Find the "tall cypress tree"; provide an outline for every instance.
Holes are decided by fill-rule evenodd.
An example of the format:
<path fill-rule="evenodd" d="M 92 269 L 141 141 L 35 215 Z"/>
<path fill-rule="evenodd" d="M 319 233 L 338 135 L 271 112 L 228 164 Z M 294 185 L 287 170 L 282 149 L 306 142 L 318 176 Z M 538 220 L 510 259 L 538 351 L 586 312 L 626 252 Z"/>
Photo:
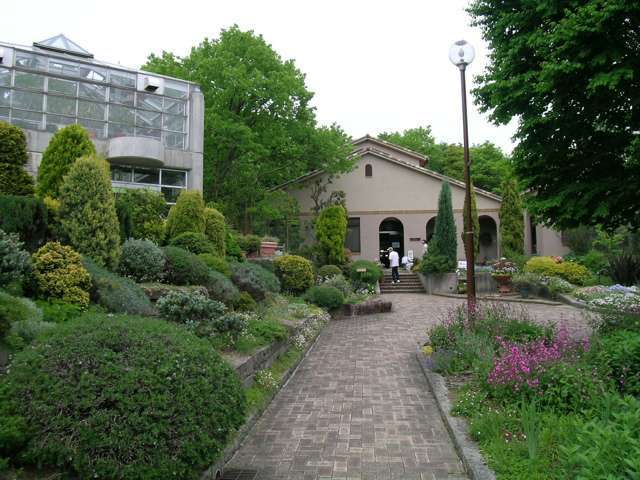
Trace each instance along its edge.
<path fill-rule="evenodd" d="M 518 188 L 516 180 L 512 178 L 505 181 L 502 186 L 502 201 L 499 213 L 500 223 L 500 227 L 501 247 L 502 255 L 507 257 L 512 254 L 522 255 L 524 248 L 524 223 L 522 201 Z"/>
<path fill-rule="evenodd" d="M 480 228 L 477 210 L 476 197 L 474 187 L 472 182 L 471 185 L 471 214 L 473 229 L 473 239 L 474 251 L 476 259 L 479 254 L 479 238 Z M 465 194 L 465 198 L 463 214 L 463 225 L 464 223 L 463 231 L 461 237 L 464 245 L 465 241 L 465 233 L 467 230 L 467 218 L 465 213 L 467 206 L 467 199 Z"/>
<path fill-rule="evenodd" d="M 452 206 L 451 191 L 450 186 L 448 182 L 444 182 L 439 196 L 438 210 L 433 240 L 433 247 L 442 255 L 455 265 L 457 261 L 457 235 Z"/>

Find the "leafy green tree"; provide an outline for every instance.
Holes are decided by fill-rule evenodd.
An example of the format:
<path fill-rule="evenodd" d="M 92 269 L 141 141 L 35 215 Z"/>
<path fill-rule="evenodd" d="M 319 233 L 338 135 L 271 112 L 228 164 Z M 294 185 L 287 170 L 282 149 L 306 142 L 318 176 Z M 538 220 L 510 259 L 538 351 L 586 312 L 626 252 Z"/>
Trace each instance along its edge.
<path fill-rule="evenodd" d="M 0 120 L 0 195 L 30 195 L 34 193 L 34 183 L 32 177 L 25 171 L 24 167 L 28 160 L 27 146 L 26 139 L 24 132 L 18 127 Z"/>
<path fill-rule="evenodd" d="M 175 205 L 171 207 L 168 216 L 166 226 L 167 238 L 170 240 L 182 233 L 190 232 L 197 233 L 205 233 L 205 206 L 201 192 L 194 190 L 183 190 L 180 194 Z"/>
<path fill-rule="evenodd" d="M 502 198 L 502 202 L 499 210 L 501 246 L 502 255 L 508 257 L 513 254 L 522 256 L 524 247 L 524 220 L 522 202 L 521 196 L 515 179 L 508 179 L 503 184 L 502 189 L 503 193 Z"/>
<path fill-rule="evenodd" d="M 313 95 L 306 87 L 304 76 L 291 60 L 283 60 L 261 36 L 233 27 L 222 31 L 218 39 L 205 39 L 183 59 L 165 51 L 160 56 L 150 55 L 143 69 L 198 82 L 205 98 L 204 167 L 204 194 L 207 201 L 213 201 L 224 205 L 224 215 L 245 233 L 252 231 L 255 208 L 272 188 L 312 170 L 323 169 L 330 173 L 348 171 L 353 165 L 350 139 L 338 126 L 317 128 L 314 108 L 310 105 Z"/>
<path fill-rule="evenodd" d="M 428 251 L 433 250 L 447 259 L 449 263 L 455 265 L 457 262 L 457 235 L 452 205 L 451 190 L 448 182 L 443 182 L 438 203 L 438 212 L 436 218 L 434 235 L 432 241 L 430 242 Z"/>
<path fill-rule="evenodd" d="M 96 153 L 95 148 L 88 135 L 86 130 L 79 125 L 69 125 L 57 131 L 53 136 L 43 154 L 41 163 L 38 172 L 38 179 L 37 192 L 40 197 L 50 196 L 54 198 L 58 197 L 63 178 L 68 172 L 71 166 L 80 157 L 91 155 Z"/>
<path fill-rule="evenodd" d="M 610 228 L 629 223 L 640 226 L 640 197 L 636 191 L 640 180 L 640 84 L 637 79 L 640 68 L 640 2 L 624 0 L 608 0 L 513 2 L 498 0 L 474 0 L 469 11 L 491 49 L 490 62 L 484 73 L 477 78 L 479 86 L 474 92 L 478 104 L 497 124 L 505 124 L 514 118 L 518 118 L 517 145 L 513 153 L 514 166 L 524 191 L 531 192 L 526 198 L 528 210 L 545 222 L 560 228 L 602 224 Z"/>
<path fill-rule="evenodd" d="M 345 263 L 345 258 L 344 247 L 347 231 L 347 213 L 345 209 L 342 205 L 332 205 L 321 211 L 315 226 L 316 237 L 321 256 L 321 263 L 326 264 L 341 265 Z"/>
<path fill-rule="evenodd" d="M 116 211 L 114 195 L 112 191 L 109 165 L 107 161 L 94 155 L 78 159 L 71 167 L 60 188 L 60 216 L 64 230 L 68 236 L 71 244 L 78 252 L 92 258 L 98 265 L 114 268 L 119 260 L 121 250 L 118 218 Z"/>
<path fill-rule="evenodd" d="M 473 241 L 474 251 L 476 258 L 479 253 L 479 238 L 480 228 L 478 214 L 477 209 L 476 196 L 475 192 L 473 188 L 473 181 L 471 187 L 471 215 L 473 230 Z M 461 237 L 463 244 L 466 242 L 465 233 L 463 233 L 467 231 L 467 217 L 465 213 L 467 206 L 467 200 L 465 194 L 465 198 L 463 210 L 463 231 Z"/>

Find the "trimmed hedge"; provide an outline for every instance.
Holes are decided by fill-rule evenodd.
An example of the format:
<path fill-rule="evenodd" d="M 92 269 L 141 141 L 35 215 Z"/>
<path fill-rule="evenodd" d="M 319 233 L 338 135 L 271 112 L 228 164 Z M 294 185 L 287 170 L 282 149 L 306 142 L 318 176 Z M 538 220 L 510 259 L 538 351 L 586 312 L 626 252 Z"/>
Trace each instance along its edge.
<path fill-rule="evenodd" d="M 203 261 L 193 254 L 181 248 L 173 246 L 169 246 L 162 248 L 166 258 L 165 277 L 167 282 L 177 285 L 205 285 L 209 277 L 210 270 Z"/>
<path fill-rule="evenodd" d="M 280 283 L 278 279 L 274 274 L 259 266 L 251 263 L 246 262 L 244 263 L 231 263 L 232 279 L 235 285 L 242 291 L 249 293 L 254 299 L 259 301 L 264 299 L 268 293 L 278 293 L 280 290 Z"/>
<path fill-rule="evenodd" d="M 166 228 L 167 238 L 172 239 L 182 233 L 188 232 L 205 233 L 205 207 L 201 192 L 194 190 L 183 190 L 178 197 L 175 205 L 171 207 L 167 219 Z"/>
<path fill-rule="evenodd" d="M 283 290 L 294 294 L 298 294 L 302 293 L 315 284 L 315 279 L 312 262 L 303 257 L 294 255 L 283 255 L 274 260 L 275 273 L 280 281 Z"/>
<path fill-rule="evenodd" d="M 198 338 L 183 327 L 159 320 L 139 317 L 96 315 L 86 315 L 45 333 L 30 349 L 17 353 L 0 391 L 0 404 L 2 408 L 1 431 L 11 424 L 15 427 L 28 426 L 21 455 L 35 464 L 66 469 L 73 477 L 139 480 L 176 478 L 183 479 L 198 479 L 207 467 L 218 460 L 233 431 L 243 424 L 245 407 L 244 393 L 238 376 L 206 341 Z"/>
<path fill-rule="evenodd" d="M 309 289 L 305 295 L 305 300 L 328 310 L 332 310 L 341 307 L 344 303 L 344 296 L 341 291 L 334 287 L 330 286 L 321 285 L 319 286 L 315 286 Z"/>
<path fill-rule="evenodd" d="M 0 197 L 0 229 L 8 233 L 16 233 L 25 244 L 28 250 L 32 251 L 40 247 L 45 241 L 48 228 L 48 211 L 43 201 L 35 197 L 12 195 L 4 195 Z"/>
<path fill-rule="evenodd" d="M 99 266 L 90 259 L 84 258 L 83 263 L 91 277 L 92 288 L 90 294 L 93 301 L 102 306 L 109 312 L 145 315 L 154 315 L 155 311 L 149 299 L 141 288 L 131 280 L 117 275 Z"/>
<path fill-rule="evenodd" d="M 213 244 L 208 239 L 204 233 L 190 232 L 184 232 L 172 238 L 169 243 L 170 245 L 182 248 L 195 254 L 201 254 L 206 253 L 211 254 L 215 254 L 216 250 Z"/>

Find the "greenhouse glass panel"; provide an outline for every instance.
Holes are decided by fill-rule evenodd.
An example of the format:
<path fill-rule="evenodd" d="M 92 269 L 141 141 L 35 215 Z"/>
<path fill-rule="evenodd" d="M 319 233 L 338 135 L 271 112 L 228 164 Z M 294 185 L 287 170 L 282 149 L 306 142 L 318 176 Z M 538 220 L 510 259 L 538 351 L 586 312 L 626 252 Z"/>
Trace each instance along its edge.
<path fill-rule="evenodd" d="M 50 132 L 55 132 L 59 129 L 64 127 L 75 123 L 75 118 L 56 115 L 47 114 L 45 118 L 46 124 L 46 130 Z"/>
<path fill-rule="evenodd" d="M 0 106 L 8 107 L 10 106 L 11 96 L 11 90 L 3 88 L 0 88 Z"/>
<path fill-rule="evenodd" d="M 108 138 L 122 137 L 126 136 L 133 137 L 134 135 L 134 127 L 120 124 L 110 123 L 108 125 Z"/>
<path fill-rule="evenodd" d="M 3 68 L 0 68 L 0 86 L 10 86 L 11 82 L 11 70 Z"/>
<path fill-rule="evenodd" d="M 142 93 L 138 93 L 137 98 L 137 102 L 136 106 L 139 108 L 143 108 L 149 110 L 162 111 L 162 97 Z"/>
<path fill-rule="evenodd" d="M 48 59 L 45 57 L 29 53 L 21 52 L 16 52 L 15 59 L 15 66 L 27 69 L 37 70 L 41 70 L 46 71 L 47 67 Z"/>
<path fill-rule="evenodd" d="M 135 130 L 135 136 L 145 137 L 152 138 L 159 140 L 161 139 L 161 130 L 158 130 L 146 128 L 141 128 L 137 127 Z"/>
<path fill-rule="evenodd" d="M 78 119 L 78 124 L 82 125 L 88 131 L 90 138 L 97 138 L 101 139 L 105 138 L 105 123 L 92 120 L 84 119 Z"/>
<path fill-rule="evenodd" d="M 164 94 L 171 97 L 183 99 L 188 97 L 189 85 L 184 83 L 169 80 L 165 80 Z"/>
<path fill-rule="evenodd" d="M 78 103 L 78 116 L 95 120 L 105 120 L 105 104 L 98 103 L 79 100 Z"/>
<path fill-rule="evenodd" d="M 163 168 L 162 173 L 162 185 L 171 186 L 182 187 L 186 187 L 186 172 L 182 171 L 164 170 Z"/>
<path fill-rule="evenodd" d="M 135 125 L 135 111 L 134 109 L 116 105 L 111 105 L 109 109 L 109 121 L 129 125 Z"/>
<path fill-rule="evenodd" d="M 106 82 L 106 74 L 107 70 L 93 65 L 80 65 L 80 76 L 85 79 L 93 81 L 102 82 Z"/>
<path fill-rule="evenodd" d="M 164 143 L 167 148 L 180 149 L 185 149 L 185 135 L 180 133 L 164 132 Z"/>
<path fill-rule="evenodd" d="M 164 112 L 177 115 L 185 115 L 186 109 L 186 102 L 181 101 L 168 98 L 164 98 Z"/>
<path fill-rule="evenodd" d="M 73 81 L 54 78 L 49 77 L 48 82 L 48 92 L 53 93 L 57 93 L 76 97 L 77 91 L 77 82 Z"/>
<path fill-rule="evenodd" d="M 122 71 L 112 70 L 110 72 L 110 83 L 114 85 L 135 88 L 136 86 L 136 74 Z"/>
<path fill-rule="evenodd" d="M 130 106 L 134 106 L 135 94 L 133 91 L 120 89 L 119 88 L 111 87 L 110 90 L 110 101 L 112 102 Z"/>
<path fill-rule="evenodd" d="M 62 75 L 69 76 L 77 77 L 79 73 L 79 65 L 75 63 L 60 61 L 56 59 L 50 59 L 49 64 L 49 72 Z"/>
<path fill-rule="evenodd" d="M 38 113 L 18 110 L 12 109 L 12 123 L 21 127 L 29 129 L 42 129 L 42 121 L 43 113 Z"/>
<path fill-rule="evenodd" d="M 138 126 L 152 128 L 161 128 L 161 120 L 162 116 L 160 113 L 137 110 L 136 113 L 136 125 Z"/>
<path fill-rule="evenodd" d="M 0 119 L 2 119 L 4 121 L 9 122 L 10 113 L 10 109 L 5 107 L 0 107 Z"/>
<path fill-rule="evenodd" d="M 106 88 L 105 86 L 81 82 L 79 89 L 79 97 L 86 98 L 91 100 L 95 100 L 104 101 L 106 97 Z"/>
<path fill-rule="evenodd" d="M 21 109 L 39 111 L 41 112 L 43 109 L 43 102 L 44 94 L 39 93 L 26 92 L 15 90 L 13 92 L 13 100 L 12 107 Z"/>
<path fill-rule="evenodd" d="M 58 114 L 74 116 L 76 115 L 76 99 L 72 98 L 52 96 L 50 94 L 47 98 L 47 112 Z"/>
<path fill-rule="evenodd" d="M 44 89 L 44 81 L 45 77 L 41 75 L 24 72 L 16 71 L 15 75 L 14 84 L 15 88 L 22 88 L 34 90 L 43 91 Z"/>
<path fill-rule="evenodd" d="M 186 123 L 185 118 L 180 116 L 169 115 L 165 114 L 164 116 L 163 129 L 179 132 L 184 132 Z"/>

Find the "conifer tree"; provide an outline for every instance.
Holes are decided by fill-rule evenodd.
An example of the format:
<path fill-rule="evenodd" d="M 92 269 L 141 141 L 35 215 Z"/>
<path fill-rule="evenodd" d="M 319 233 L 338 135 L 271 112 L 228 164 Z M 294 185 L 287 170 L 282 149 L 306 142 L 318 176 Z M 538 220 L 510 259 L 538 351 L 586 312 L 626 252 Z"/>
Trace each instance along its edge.
<path fill-rule="evenodd" d="M 167 237 L 170 240 L 182 233 L 192 232 L 205 234 L 206 229 L 205 204 L 201 192 L 196 190 L 183 190 L 178 197 L 175 205 L 171 207 L 168 216 L 166 225 Z"/>
<path fill-rule="evenodd" d="M 434 235 L 429 247 L 423 263 L 423 271 L 426 273 L 439 273 L 455 271 L 457 260 L 457 236 L 455 223 L 453 213 L 450 187 L 448 182 L 444 182 L 440 193 Z"/>
<path fill-rule="evenodd" d="M 316 236 L 322 257 L 321 261 L 325 264 L 342 265 L 346 260 L 344 252 L 344 247 L 347 231 L 347 213 L 344 207 L 340 204 L 329 206 L 322 210 L 315 224 Z"/>
<path fill-rule="evenodd" d="M 501 251 L 503 256 L 508 257 L 513 254 L 522 256 L 524 248 L 524 223 L 522 201 L 518 188 L 516 180 L 512 178 L 505 181 L 502 187 L 502 202 L 499 213 L 500 223 Z"/>
<path fill-rule="evenodd" d="M 34 191 L 34 183 L 32 178 L 26 171 L 24 167 L 28 159 L 26 139 L 24 132 L 18 127 L 10 124 L 6 122 L 0 121 L 0 195 L 31 195 Z"/>

